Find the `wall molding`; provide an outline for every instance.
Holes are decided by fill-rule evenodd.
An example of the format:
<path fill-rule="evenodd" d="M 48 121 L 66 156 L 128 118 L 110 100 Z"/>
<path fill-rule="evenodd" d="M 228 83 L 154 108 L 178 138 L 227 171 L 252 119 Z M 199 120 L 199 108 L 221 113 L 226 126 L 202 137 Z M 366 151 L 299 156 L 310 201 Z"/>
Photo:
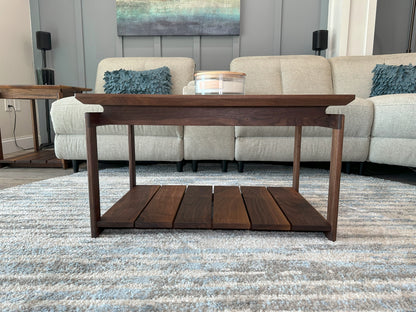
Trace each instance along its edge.
<path fill-rule="evenodd" d="M 355 55 L 369 55 L 373 54 L 373 50 L 376 16 L 377 0 L 329 0 L 328 15 L 328 31 L 329 31 L 327 57 Z"/>
<path fill-rule="evenodd" d="M 14 153 L 22 150 L 15 146 L 15 143 L 14 138 L 7 138 L 2 140 L 3 153 L 6 154 Z M 22 147 L 26 149 L 34 148 L 33 147 L 33 137 L 31 136 L 22 136 L 16 138 L 17 144 Z"/>
<path fill-rule="evenodd" d="M 278 0 L 274 2 L 274 7 L 275 17 L 274 22 L 273 43 L 273 54 L 276 55 L 280 55 L 281 53 L 281 49 L 282 29 L 282 24 L 283 4 L 283 0 Z"/>

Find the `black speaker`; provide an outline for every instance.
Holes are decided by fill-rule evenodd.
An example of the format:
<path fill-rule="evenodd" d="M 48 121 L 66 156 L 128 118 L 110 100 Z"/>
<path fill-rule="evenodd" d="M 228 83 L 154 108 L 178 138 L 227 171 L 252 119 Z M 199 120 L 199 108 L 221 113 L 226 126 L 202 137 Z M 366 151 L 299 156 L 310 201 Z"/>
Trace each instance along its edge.
<path fill-rule="evenodd" d="M 37 49 L 44 50 L 51 50 L 51 34 L 48 32 L 41 31 L 37 31 L 36 34 Z"/>
<path fill-rule="evenodd" d="M 318 30 L 313 32 L 313 38 L 312 49 L 315 51 L 319 51 L 327 49 L 328 45 L 328 30 Z"/>

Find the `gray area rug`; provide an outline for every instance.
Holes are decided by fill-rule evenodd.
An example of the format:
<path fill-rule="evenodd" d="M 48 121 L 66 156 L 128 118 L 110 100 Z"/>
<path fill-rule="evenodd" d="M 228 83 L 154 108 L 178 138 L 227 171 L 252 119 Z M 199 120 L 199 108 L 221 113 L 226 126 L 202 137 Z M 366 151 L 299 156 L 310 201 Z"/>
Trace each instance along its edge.
<path fill-rule="evenodd" d="M 0 311 L 300 311 L 416 311 L 416 186 L 355 175 L 342 175 L 338 238 L 336 242 L 328 241 L 323 233 L 187 230 L 105 230 L 99 238 L 90 238 L 87 180 L 86 172 L 11 188 L 0 191 Z M 201 164 L 197 173 L 190 172 L 190 168 L 185 167 L 185 172 L 177 173 L 173 165 L 138 166 L 138 184 L 198 184 L 291 186 L 291 168 L 282 166 L 247 165 L 243 174 L 231 166 L 229 173 L 221 173 L 219 166 Z M 326 209 L 328 171 L 315 169 L 301 169 L 300 193 L 324 214 Z M 100 185 L 103 211 L 109 208 L 128 188 L 128 173 L 126 168 L 100 170 Z"/>

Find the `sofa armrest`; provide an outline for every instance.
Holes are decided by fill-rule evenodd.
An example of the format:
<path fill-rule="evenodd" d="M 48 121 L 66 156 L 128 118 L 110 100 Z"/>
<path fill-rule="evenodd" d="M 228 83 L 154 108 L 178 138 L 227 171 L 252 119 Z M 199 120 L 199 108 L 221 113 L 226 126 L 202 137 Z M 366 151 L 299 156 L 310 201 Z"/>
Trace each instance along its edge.
<path fill-rule="evenodd" d="M 195 81 L 193 80 L 194 81 L 190 81 L 187 85 L 183 87 L 183 95 L 194 95 L 195 93 Z"/>
<path fill-rule="evenodd" d="M 69 97 L 66 97 L 53 102 L 50 112 L 54 130 L 56 134 L 85 134 L 85 118 L 84 116 L 86 112 L 102 112 L 103 108 L 101 105 L 85 104 L 79 101 L 73 96 Z"/>

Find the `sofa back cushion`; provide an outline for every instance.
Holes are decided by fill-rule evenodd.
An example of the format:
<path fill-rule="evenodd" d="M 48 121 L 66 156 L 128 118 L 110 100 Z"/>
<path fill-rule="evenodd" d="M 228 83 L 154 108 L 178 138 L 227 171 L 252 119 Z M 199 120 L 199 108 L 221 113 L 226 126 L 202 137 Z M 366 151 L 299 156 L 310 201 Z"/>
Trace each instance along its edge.
<path fill-rule="evenodd" d="M 181 57 L 115 57 L 113 58 L 108 58 L 104 59 L 98 64 L 95 89 L 95 93 L 104 93 L 104 75 L 106 71 L 113 71 L 121 69 L 138 71 L 142 71 L 154 69 L 166 66 L 169 68 L 172 82 L 172 94 L 182 94 L 183 87 L 187 85 L 189 81 L 193 81 L 194 77 L 195 64 L 193 58 Z"/>
<path fill-rule="evenodd" d="M 330 65 L 331 63 L 334 91 L 337 94 L 354 94 L 358 97 L 367 98 L 370 96 L 372 86 L 373 70 L 377 64 L 396 65 L 409 65 L 411 62 L 414 66 L 416 62 L 416 53 L 404 53 L 400 54 L 391 54 L 367 56 L 342 56 L 329 59 Z"/>
<path fill-rule="evenodd" d="M 240 57 L 233 60 L 230 65 L 230 70 L 233 71 L 246 73 L 245 94 L 333 94 L 331 71 L 330 65 L 326 59 L 322 57 L 310 55 L 292 55 L 290 56 L 258 56 Z"/>

